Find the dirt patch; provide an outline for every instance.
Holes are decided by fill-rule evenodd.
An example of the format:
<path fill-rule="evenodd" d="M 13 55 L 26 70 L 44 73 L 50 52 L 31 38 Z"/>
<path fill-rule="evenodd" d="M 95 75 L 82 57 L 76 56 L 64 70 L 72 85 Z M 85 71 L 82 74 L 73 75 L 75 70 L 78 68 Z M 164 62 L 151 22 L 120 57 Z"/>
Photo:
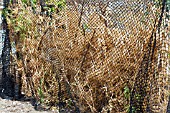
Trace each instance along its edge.
<path fill-rule="evenodd" d="M 51 111 L 39 111 L 35 110 L 30 101 L 24 102 L 20 101 L 16 101 L 5 99 L 0 98 L 0 113 L 58 113 L 58 112 L 57 110 Z"/>

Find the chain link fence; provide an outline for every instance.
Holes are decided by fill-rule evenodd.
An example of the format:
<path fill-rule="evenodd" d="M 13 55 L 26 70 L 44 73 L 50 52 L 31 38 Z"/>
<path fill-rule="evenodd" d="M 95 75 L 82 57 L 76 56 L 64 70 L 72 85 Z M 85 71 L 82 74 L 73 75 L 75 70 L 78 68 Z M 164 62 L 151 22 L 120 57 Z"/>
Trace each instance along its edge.
<path fill-rule="evenodd" d="M 76 112 L 109 112 L 113 113 L 128 112 L 132 113 L 145 112 L 164 113 L 168 111 L 169 91 L 169 8 L 168 1 L 140 0 L 71 0 L 61 1 L 37 1 L 36 3 L 30 2 L 24 3 L 21 1 L 15 1 L 11 11 L 13 16 L 7 16 L 10 33 L 9 34 L 12 43 L 14 42 L 16 53 L 15 59 L 17 64 L 17 75 L 14 76 L 16 84 L 19 84 L 20 89 L 26 96 L 32 96 L 41 103 L 45 103 L 54 106 L 59 106 L 59 112 L 64 108 L 73 110 Z M 3 53 L 1 61 L 9 63 L 9 56 Z M 4 42 L 4 46 L 11 50 L 10 46 L 7 47 Z M 3 74 L 4 78 L 8 75 Z M 9 53 L 5 48 L 4 51 Z M 13 22 L 14 19 L 18 20 Z"/>

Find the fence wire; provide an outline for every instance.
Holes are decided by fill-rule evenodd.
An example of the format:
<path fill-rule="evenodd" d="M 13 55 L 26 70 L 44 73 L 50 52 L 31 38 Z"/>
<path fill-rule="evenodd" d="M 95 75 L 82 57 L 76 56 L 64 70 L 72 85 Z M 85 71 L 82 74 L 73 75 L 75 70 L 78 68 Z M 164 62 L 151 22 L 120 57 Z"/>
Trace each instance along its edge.
<path fill-rule="evenodd" d="M 47 4 L 41 0 L 36 8 L 32 6 L 31 2 L 26 8 L 27 12 L 24 13 L 22 7 L 22 1 L 17 1 L 13 8 L 14 11 L 21 11 L 20 16 L 24 22 L 20 22 L 26 27 L 29 32 L 22 30 L 22 32 L 14 32 L 15 27 L 10 27 L 10 40 L 15 42 L 17 61 L 18 74 L 14 77 L 16 83 L 22 84 L 21 89 L 27 96 L 33 96 L 42 102 L 42 97 L 46 103 L 54 105 L 57 102 L 61 111 L 67 102 L 71 100 L 71 104 L 76 112 L 102 112 L 121 113 L 119 112 L 142 113 L 146 112 L 163 113 L 168 112 L 169 90 L 169 16 L 168 1 L 164 0 L 162 2 L 151 0 L 68 0 L 62 4 L 55 4 L 51 2 Z M 4 43 L 4 48 L 2 56 L 3 67 L 10 62 L 9 57 L 10 46 L 5 46 L 9 44 Z M 14 15 L 14 19 L 18 17 L 18 15 Z M 53 11 L 54 7 L 58 10 Z M 3 74 L 4 78 L 8 75 Z M 5 42 L 9 42 L 6 38 Z M 4 68 L 3 72 L 6 72 Z"/>

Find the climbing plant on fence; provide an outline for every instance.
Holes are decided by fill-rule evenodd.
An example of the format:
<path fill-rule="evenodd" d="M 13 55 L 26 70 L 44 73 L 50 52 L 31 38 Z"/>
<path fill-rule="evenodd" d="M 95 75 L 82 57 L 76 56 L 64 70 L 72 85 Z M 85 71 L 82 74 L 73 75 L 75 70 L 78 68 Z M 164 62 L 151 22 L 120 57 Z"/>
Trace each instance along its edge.
<path fill-rule="evenodd" d="M 106 1 L 98 0 L 78 0 L 74 1 L 70 0 L 42 1 L 19 1 L 15 4 L 10 4 L 5 13 L 10 33 L 11 44 L 14 44 L 17 56 L 13 55 L 17 63 L 17 69 L 20 79 L 15 78 L 21 83 L 21 91 L 28 96 L 32 96 L 42 104 L 46 104 L 52 106 L 58 106 L 61 112 L 63 108 L 77 112 L 133 112 L 166 112 L 168 101 L 168 79 L 169 73 L 168 68 L 169 64 L 168 52 L 169 54 L 168 36 L 169 22 L 166 18 L 169 12 L 165 10 L 168 6 L 166 1 L 146 1 L 138 0 L 114 1 L 110 0 Z"/>

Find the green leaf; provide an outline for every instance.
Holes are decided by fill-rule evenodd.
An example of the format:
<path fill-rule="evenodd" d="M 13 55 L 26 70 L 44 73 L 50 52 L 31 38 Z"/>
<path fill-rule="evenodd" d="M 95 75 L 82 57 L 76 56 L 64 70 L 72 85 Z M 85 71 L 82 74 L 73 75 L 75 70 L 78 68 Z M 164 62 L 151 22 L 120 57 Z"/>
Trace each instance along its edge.
<path fill-rule="evenodd" d="M 51 9 L 51 12 L 55 12 L 55 8 L 53 6 Z"/>
<path fill-rule="evenodd" d="M 88 29 L 88 25 L 85 23 L 83 23 L 83 28 L 84 30 Z"/>
<path fill-rule="evenodd" d="M 130 90 L 127 85 L 126 87 L 125 85 L 124 90 L 124 95 L 126 99 L 129 99 L 130 97 Z"/>
<path fill-rule="evenodd" d="M 35 5 L 37 2 L 37 0 L 32 0 L 32 1 Z"/>
<path fill-rule="evenodd" d="M 14 26 L 14 30 L 15 32 L 19 32 L 21 30 L 20 27 L 16 26 Z"/>
<path fill-rule="evenodd" d="M 61 10 L 65 8 L 66 6 L 66 1 L 64 0 L 59 0 L 56 4 L 59 9 Z"/>
<path fill-rule="evenodd" d="M 27 0 L 22 0 L 23 3 L 27 4 Z"/>
<path fill-rule="evenodd" d="M 39 86 L 38 91 L 40 98 L 40 103 L 43 103 L 44 101 L 44 97 L 42 89 L 42 85 L 43 79 L 40 79 L 40 88 Z"/>

